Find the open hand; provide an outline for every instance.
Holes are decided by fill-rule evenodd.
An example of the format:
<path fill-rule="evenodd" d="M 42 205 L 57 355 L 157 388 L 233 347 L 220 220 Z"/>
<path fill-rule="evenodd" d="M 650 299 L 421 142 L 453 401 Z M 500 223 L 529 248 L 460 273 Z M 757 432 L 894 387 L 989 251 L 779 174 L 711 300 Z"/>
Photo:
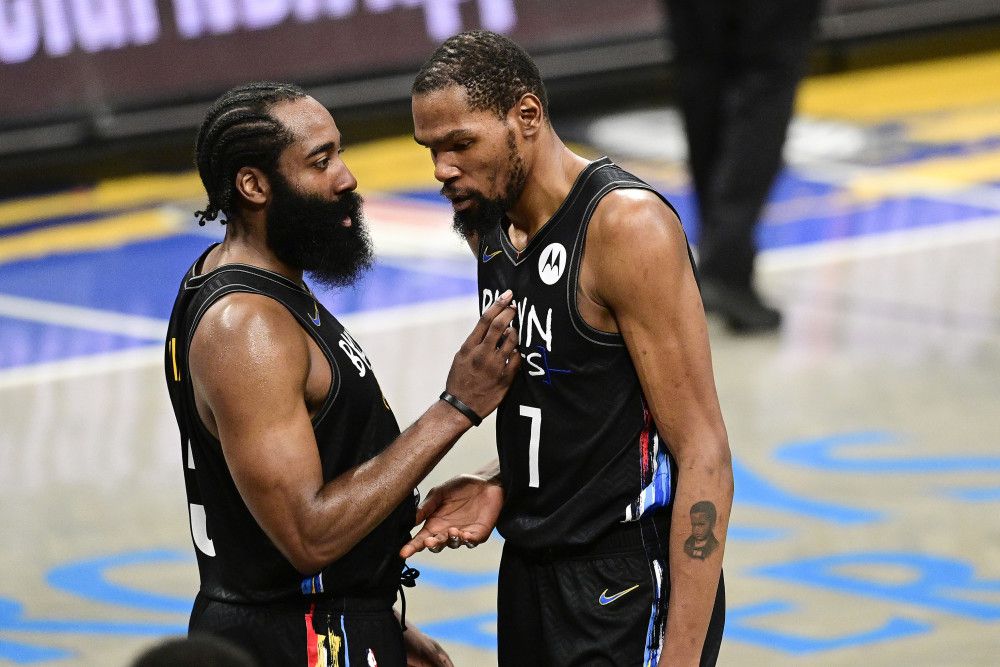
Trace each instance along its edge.
<path fill-rule="evenodd" d="M 417 523 L 424 522 L 422 527 L 400 551 L 401 557 L 406 558 L 426 548 L 436 553 L 445 547 L 456 548 L 462 546 L 473 547 L 486 541 L 492 532 L 503 504 L 504 492 L 498 482 L 476 475 L 467 474 L 458 476 L 431 490 L 417 511 Z"/>

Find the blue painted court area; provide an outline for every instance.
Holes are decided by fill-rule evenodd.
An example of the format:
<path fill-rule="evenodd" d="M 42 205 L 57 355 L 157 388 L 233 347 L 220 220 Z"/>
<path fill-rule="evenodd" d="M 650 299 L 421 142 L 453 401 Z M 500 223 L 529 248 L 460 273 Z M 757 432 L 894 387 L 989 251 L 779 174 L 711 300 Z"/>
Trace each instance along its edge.
<path fill-rule="evenodd" d="M 187 232 L 164 238 L 99 249 L 0 263 L 0 295 L 162 320 L 167 320 L 181 275 L 213 239 L 204 233 Z M 765 250 L 795 247 L 978 219 L 999 214 L 997 208 L 912 195 L 889 196 L 860 200 L 837 186 L 808 179 L 792 169 L 785 169 L 774 188 L 771 205 L 758 231 L 759 246 Z M 463 258 L 384 258 L 354 286 L 336 289 L 312 286 L 323 303 L 339 316 L 475 293 L 474 265 Z M 127 349 L 153 342 L 153 337 L 137 338 L 110 331 L 96 332 L 80 326 L 79 320 L 54 323 L 48 318 L 0 313 L 0 369 Z M 663 191 L 678 211 L 692 244 L 698 244 L 699 224 L 692 193 L 687 188 Z M 405 198 L 442 203 L 436 190 L 403 193 Z M 67 224 L 63 219 L 47 222 Z"/>
<path fill-rule="evenodd" d="M 39 322 L 23 315 L 13 317 L 0 315 L 0 369 L 127 349 L 159 341 L 151 337 L 137 337 L 90 330 L 85 315 L 56 324 L 47 321 L 45 303 L 91 309 L 105 313 L 148 317 L 165 322 L 169 316 L 179 282 L 190 265 L 212 241 L 201 234 L 182 234 L 175 236 L 94 251 L 78 252 L 0 264 L 0 294 L 38 301 Z M 459 296 L 475 292 L 475 280 L 471 263 L 438 259 L 379 262 L 352 287 L 332 289 L 311 285 L 320 300 L 336 315 L 345 315 Z"/>
<path fill-rule="evenodd" d="M 762 251 L 807 245 L 962 222 L 1000 214 L 996 206 L 948 201 L 930 196 L 895 194 L 863 199 L 838 186 L 805 178 L 792 167 L 782 171 L 772 190 L 769 206 L 766 210 L 757 231 L 758 246 Z M 700 221 L 693 192 L 688 188 L 668 188 L 653 182 L 676 209 L 691 244 L 696 246 L 700 238 Z M 441 202 L 441 196 L 435 191 L 413 191 L 402 194 L 408 198 L 425 202 Z M 795 208 L 787 213 L 789 207 Z"/>
<path fill-rule="evenodd" d="M 151 345 L 149 339 L 100 332 L 68 326 L 58 326 L 46 323 L 28 321 L 9 317 L 0 317 L 0 370 L 46 362 L 119 351 Z"/>

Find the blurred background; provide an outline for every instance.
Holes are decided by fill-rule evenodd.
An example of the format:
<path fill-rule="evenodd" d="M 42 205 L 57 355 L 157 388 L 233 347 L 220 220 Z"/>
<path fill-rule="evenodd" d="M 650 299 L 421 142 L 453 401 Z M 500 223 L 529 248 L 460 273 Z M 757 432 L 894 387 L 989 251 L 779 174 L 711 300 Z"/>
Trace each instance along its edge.
<path fill-rule="evenodd" d="M 444 37 L 477 26 L 509 34 L 534 56 L 549 86 L 553 124 L 579 153 L 610 156 L 660 189 L 676 206 L 692 241 L 700 237 L 667 14 L 656 0 L 43 0 L 0 1 L 0 665 L 123 665 L 158 638 L 183 632 L 197 580 L 185 508 L 178 439 L 160 367 L 166 322 L 181 274 L 222 228 L 196 226 L 192 212 L 205 202 L 191 159 L 194 131 L 210 101 L 229 86 L 258 79 L 293 80 L 330 108 L 346 138 L 345 160 L 359 180 L 379 261 L 357 286 L 319 295 L 366 350 L 401 423 L 409 423 L 437 396 L 452 356 L 477 315 L 474 261 L 450 229 L 450 209 L 439 200 L 428 154 L 412 142 L 408 91 L 415 71 Z M 734 457 L 737 490 L 726 560 L 729 612 L 721 665 L 996 665 L 1000 642 L 1000 7 L 996 0 L 826 0 L 819 16 L 778 175 L 757 229 L 757 288 L 785 317 L 777 333 L 747 338 L 710 318 L 715 373 Z M 497 538 L 479 548 L 414 558 L 423 575 L 408 599 L 408 618 L 442 640 L 458 665 L 494 665 Z M 467 435 L 421 488 L 476 467 L 494 455 L 491 423 Z"/>

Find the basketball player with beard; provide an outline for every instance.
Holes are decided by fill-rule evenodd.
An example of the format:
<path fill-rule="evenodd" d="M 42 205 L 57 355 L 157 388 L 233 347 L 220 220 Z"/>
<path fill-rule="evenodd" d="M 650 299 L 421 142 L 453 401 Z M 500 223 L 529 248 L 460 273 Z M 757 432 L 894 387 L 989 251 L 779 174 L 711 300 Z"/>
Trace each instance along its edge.
<path fill-rule="evenodd" d="M 479 544 L 496 528 L 505 539 L 498 583 L 498 653 L 500 666 L 647 665 L 679 667 L 716 664 L 722 636 L 725 604 L 721 568 L 733 489 L 729 444 L 714 384 L 705 318 L 686 238 L 674 209 L 650 186 L 605 158 L 589 161 L 567 149 L 549 123 L 546 90 L 530 57 L 507 37 L 476 30 L 449 38 L 427 61 L 414 80 L 412 103 L 415 140 L 430 149 L 435 175 L 454 208 L 456 229 L 466 238 L 477 259 L 482 310 L 488 313 L 506 289 L 516 293 L 522 367 L 497 412 L 498 462 L 475 475 L 460 476 L 431 491 L 418 514 L 426 523 L 400 554 Z M 691 532 L 691 509 L 713 509 L 717 546 L 694 557 L 683 548 Z"/>
<path fill-rule="evenodd" d="M 197 165 L 209 199 L 201 222 L 225 215 L 225 240 L 207 249 L 184 276 L 170 320 L 165 358 L 168 387 L 180 431 L 189 515 L 201 581 L 188 631 L 221 636 L 250 651 L 261 665 L 452 665 L 440 646 L 411 626 L 404 634 L 405 619 L 391 609 L 402 584 L 412 585 L 415 574 L 398 555 L 414 524 L 415 486 L 465 431 L 495 409 L 520 365 L 510 292 L 487 309 L 455 357 L 441 398 L 401 434 L 362 348 L 303 283 L 303 271 L 325 285 L 347 285 L 373 261 L 354 178 L 341 158 L 341 136 L 328 110 L 297 87 L 285 84 L 253 84 L 226 92 L 210 109 L 197 135 Z"/>

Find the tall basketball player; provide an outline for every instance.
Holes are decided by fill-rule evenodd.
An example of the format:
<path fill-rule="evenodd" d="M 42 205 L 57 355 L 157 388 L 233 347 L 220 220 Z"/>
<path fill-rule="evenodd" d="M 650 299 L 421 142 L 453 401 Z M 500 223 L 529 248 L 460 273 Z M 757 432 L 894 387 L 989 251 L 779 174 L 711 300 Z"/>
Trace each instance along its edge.
<path fill-rule="evenodd" d="M 429 148 L 442 193 L 453 203 L 456 229 L 465 236 L 477 259 L 482 311 L 487 313 L 508 288 L 516 293 L 522 369 L 499 408 L 497 420 L 498 464 L 476 475 L 465 475 L 431 491 L 419 514 L 427 522 L 401 553 L 478 543 L 486 539 L 495 525 L 505 539 L 498 592 L 498 652 L 501 665 L 715 665 L 724 623 L 724 591 L 721 570 L 733 489 L 729 445 L 715 390 L 705 318 L 684 233 L 673 208 L 648 185 L 605 158 L 590 163 L 564 146 L 549 122 L 546 92 L 535 65 L 522 49 L 505 37 L 479 30 L 450 38 L 434 53 L 415 78 L 412 105 L 416 141 Z M 713 541 L 695 554 L 684 546 L 692 535 L 692 511 L 709 512 L 714 516 Z"/>
<path fill-rule="evenodd" d="M 167 381 L 180 432 L 190 518 L 201 583 L 190 619 L 190 632 L 222 636 L 251 652 L 260 665 L 452 665 L 440 646 L 412 627 L 404 634 L 392 607 L 402 579 L 411 586 L 413 574 L 398 555 L 414 524 L 414 487 L 467 429 L 498 405 L 520 363 L 509 292 L 503 293 L 486 311 L 454 359 L 442 397 L 402 434 L 360 345 L 314 297 L 302 278 L 305 270 L 322 283 L 349 284 L 372 259 L 353 177 L 340 156 L 341 136 L 328 110 L 298 88 L 287 84 L 254 84 L 226 92 L 210 109 L 197 138 L 197 162 L 209 202 L 202 221 L 225 215 L 226 239 L 207 249 L 184 276 L 169 324 L 166 355 Z"/>

